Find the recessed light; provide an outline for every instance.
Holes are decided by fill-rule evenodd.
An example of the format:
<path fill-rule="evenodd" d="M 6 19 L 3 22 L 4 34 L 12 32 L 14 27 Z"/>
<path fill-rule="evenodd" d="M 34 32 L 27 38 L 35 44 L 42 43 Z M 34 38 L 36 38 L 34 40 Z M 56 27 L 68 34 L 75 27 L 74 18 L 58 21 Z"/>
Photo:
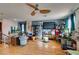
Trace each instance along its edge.
<path fill-rule="evenodd" d="M 16 18 L 13 20 L 16 21 Z"/>

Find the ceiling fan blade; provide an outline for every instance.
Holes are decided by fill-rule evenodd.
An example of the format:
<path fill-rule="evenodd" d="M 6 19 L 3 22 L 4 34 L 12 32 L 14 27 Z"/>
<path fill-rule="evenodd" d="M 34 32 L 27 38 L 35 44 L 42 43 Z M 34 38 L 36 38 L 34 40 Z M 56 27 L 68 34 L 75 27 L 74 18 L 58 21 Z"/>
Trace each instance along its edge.
<path fill-rule="evenodd" d="M 31 14 L 33 17 L 35 15 L 35 11 L 34 10 Z"/>
<path fill-rule="evenodd" d="M 73 11 L 75 11 L 79 10 L 79 7 L 78 7 Z"/>
<path fill-rule="evenodd" d="M 37 6 L 35 6 L 29 3 L 26 3 L 26 4 L 36 10 L 38 10 Z"/>
<path fill-rule="evenodd" d="M 50 10 L 40 10 L 40 13 L 45 14 L 50 12 Z"/>

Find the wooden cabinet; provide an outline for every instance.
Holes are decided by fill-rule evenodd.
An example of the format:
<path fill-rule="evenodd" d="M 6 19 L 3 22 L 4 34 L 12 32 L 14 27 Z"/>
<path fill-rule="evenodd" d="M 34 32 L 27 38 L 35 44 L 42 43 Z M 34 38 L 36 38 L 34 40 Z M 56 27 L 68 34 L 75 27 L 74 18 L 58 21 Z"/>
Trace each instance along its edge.
<path fill-rule="evenodd" d="M 12 37 L 11 40 L 11 44 L 14 46 L 16 46 L 16 38 Z"/>
<path fill-rule="evenodd" d="M 11 40 L 11 44 L 14 46 L 20 45 L 20 42 L 19 37 L 12 37 Z"/>

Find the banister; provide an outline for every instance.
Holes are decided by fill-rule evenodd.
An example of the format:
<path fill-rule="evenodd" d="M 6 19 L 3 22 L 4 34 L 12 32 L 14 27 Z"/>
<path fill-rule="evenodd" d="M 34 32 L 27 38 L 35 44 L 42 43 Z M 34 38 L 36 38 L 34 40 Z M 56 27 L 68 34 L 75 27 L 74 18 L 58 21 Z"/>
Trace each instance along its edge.
<path fill-rule="evenodd" d="M 4 34 L 1 32 L 0 33 L 1 34 L 5 36 L 10 37 L 8 35 Z"/>

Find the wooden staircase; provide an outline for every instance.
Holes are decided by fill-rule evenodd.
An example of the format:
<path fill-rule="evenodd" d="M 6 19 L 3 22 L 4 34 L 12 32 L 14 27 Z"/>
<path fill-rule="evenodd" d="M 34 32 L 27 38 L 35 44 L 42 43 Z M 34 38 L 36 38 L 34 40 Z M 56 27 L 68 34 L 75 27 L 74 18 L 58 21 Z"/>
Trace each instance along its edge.
<path fill-rule="evenodd" d="M 2 43 L 7 44 L 9 45 L 10 43 L 10 37 L 5 34 L 4 35 L 1 31 L 0 33 L 1 34 L 0 39 L 0 44 L 4 44 Z"/>

